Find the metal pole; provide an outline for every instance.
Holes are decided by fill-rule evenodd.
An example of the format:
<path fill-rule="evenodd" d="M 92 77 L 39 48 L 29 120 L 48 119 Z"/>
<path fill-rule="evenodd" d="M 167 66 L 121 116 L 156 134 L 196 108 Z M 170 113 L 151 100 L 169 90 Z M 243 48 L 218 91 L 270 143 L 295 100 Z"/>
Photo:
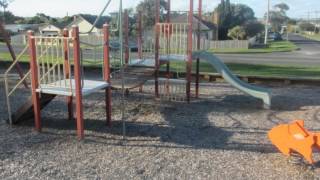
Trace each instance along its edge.
<path fill-rule="evenodd" d="M 119 39 L 120 49 L 121 67 L 121 84 L 122 88 L 121 89 L 122 93 L 121 98 L 121 112 L 122 126 L 123 140 L 126 140 L 126 130 L 125 113 L 125 93 L 124 68 L 124 58 L 123 53 L 124 49 L 123 38 L 123 13 L 122 4 L 122 0 L 120 0 L 119 13 Z"/>
<path fill-rule="evenodd" d="M 168 0 L 167 3 L 167 17 L 166 21 L 168 24 L 169 32 L 168 32 L 170 35 L 171 28 L 173 30 L 171 23 L 170 25 L 171 19 L 171 0 Z M 169 81 L 170 78 L 170 62 L 169 60 L 166 64 L 166 76 Z M 170 50 L 170 45 L 171 41 L 169 35 L 168 37 L 167 48 L 168 52 L 166 53 L 171 53 Z M 169 86 L 167 83 L 167 91 L 169 94 Z"/>
<path fill-rule="evenodd" d="M 266 0 L 268 1 L 267 14 L 265 28 L 265 39 L 264 44 L 267 45 L 268 41 L 268 28 L 269 30 L 268 26 L 269 28 L 270 14 L 270 0 Z"/>
<path fill-rule="evenodd" d="M 142 36 L 142 13 L 140 10 L 138 13 L 138 30 L 137 28 L 138 34 L 138 49 L 139 59 L 140 59 L 144 58 L 142 56 L 142 50 L 143 52 L 142 47 L 143 47 Z"/>
<path fill-rule="evenodd" d="M 124 19 L 125 35 L 125 64 L 127 65 L 129 62 L 129 50 L 130 52 L 129 47 L 129 23 L 128 10 L 125 10 L 124 15 Z"/>
<path fill-rule="evenodd" d="M 155 94 L 156 98 L 159 98 L 159 84 L 158 80 L 159 74 L 159 50 L 160 46 L 159 37 L 160 39 L 159 34 L 160 30 L 158 24 L 160 21 L 160 0 L 156 0 L 156 9 L 155 26 L 155 31 L 156 36 L 155 41 Z"/>
<path fill-rule="evenodd" d="M 201 26 L 200 21 L 202 21 L 202 0 L 199 0 L 199 8 L 198 6 L 199 16 L 198 28 L 197 41 L 198 41 L 197 44 L 197 50 L 198 50 L 202 49 L 200 48 L 201 32 Z M 200 97 L 199 96 L 199 81 L 200 65 L 200 59 L 198 58 L 196 62 L 196 98 Z"/>
<path fill-rule="evenodd" d="M 109 26 L 110 25 L 106 24 L 103 26 L 104 42 L 104 54 L 103 58 L 104 62 L 103 61 L 104 67 L 104 73 L 103 71 L 104 77 L 104 81 L 106 81 L 107 82 L 109 86 L 106 89 L 106 100 L 105 98 L 106 104 L 107 123 L 107 124 L 110 128 L 111 126 L 111 97 L 112 97 L 111 92 L 111 88 L 110 69 L 110 61 L 109 42 Z"/>
<path fill-rule="evenodd" d="M 188 53 L 187 51 L 188 55 L 187 70 L 187 85 L 186 87 L 187 101 L 189 104 L 191 97 L 191 80 L 192 62 L 192 53 L 193 45 L 192 47 L 193 24 L 193 0 L 190 0 L 189 14 L 188 21 L 189 26 L 188 31 L 188 47 L 187 45 Z"/>

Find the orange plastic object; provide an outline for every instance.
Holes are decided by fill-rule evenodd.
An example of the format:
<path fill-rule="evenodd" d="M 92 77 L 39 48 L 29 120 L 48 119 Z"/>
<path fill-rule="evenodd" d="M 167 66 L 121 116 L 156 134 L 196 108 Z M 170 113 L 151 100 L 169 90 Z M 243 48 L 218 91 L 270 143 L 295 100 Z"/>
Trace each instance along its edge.
<path fill-rule="evenodd" d="M 304 121 L 302 120 L 297 120 L 290 124 L 285 124 L 274 127 L 268 134 L 269 138 L 274 145 L 285 155 L 290 156 L 292 152 L 296 152 L 303 156 L 309 163 L 313 164 L 314 162 L 312 154 L 313 154 L 313 148 L 318 148 L 320 151 L 320 133 L 314 133 L 307 131 L 304 127 Z"/>

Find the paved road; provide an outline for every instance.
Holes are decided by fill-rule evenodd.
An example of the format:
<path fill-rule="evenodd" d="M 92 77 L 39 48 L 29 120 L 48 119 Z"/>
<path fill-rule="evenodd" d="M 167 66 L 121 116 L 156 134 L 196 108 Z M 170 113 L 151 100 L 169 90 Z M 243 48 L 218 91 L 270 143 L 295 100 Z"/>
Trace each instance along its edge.
<path fill-rule="evenodd" d="M 320 42 L 318 41 L 309 40 L 299 35 L 290 34 L 289 39 L 301 49 L 298 51 L 292 52 L 278 53 L 256 54 L 230 54 L 218 55 L 226 62 L 242 63 L 255 64 L 273 64 L 277 65 L 284 64 L 294 65 L 313 66 L 320 66 Z"/>
<path fill-rule="evenodd" d="M 233 63 L 258 64 L 277 65 L 290 65 L 313 66 L 320 66 L 320 42 L 318 41 L 309 40 L 299 35 L 290 34 L 289 39 L 297 45 L 301 50 L 293 52 L 279 53 L 254 54 L 220 54 L 218 55 L 224 62 Z M 88 59 L 93 59 L 93 53 L 85 49 L 84 53 L 84 57 Z M 0 52 L 7 51 L 7 49 L 4 45 L 0 45 Z M 24 47 L 15 47 L 16 52 L 20 52 Z M 96 56 L 97 58 L 102 57 L 102 53 L 97 53 Z"/>

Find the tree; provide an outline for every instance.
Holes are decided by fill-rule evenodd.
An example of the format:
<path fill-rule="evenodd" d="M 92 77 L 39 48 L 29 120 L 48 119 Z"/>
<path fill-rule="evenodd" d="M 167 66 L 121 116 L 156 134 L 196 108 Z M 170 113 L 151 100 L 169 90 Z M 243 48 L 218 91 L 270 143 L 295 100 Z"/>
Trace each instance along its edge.
<path fill-rule="evenodd" d="M 155 19 L 156 5 L 155 0 L 142 0 L 144 1 L 140 2 L 136 8 L 136 11 L 139 12 L 139 11 L 142 12 L 143 26 L 144 27 L 151 27 L 155 25 Z M 166 9 L 167 5 L 167 2 L 164 0 L 160 0 L 160 16 L 161 20 L 164 20 L 165 18 L 164 13 Z"/>
<path fill-rule="evenodd" d="M 271 11 L 270 12 L 270 19 L 273 31 L 275 31 L 276 32 L 281 30 L 281 26 L 287 22 L 289 21 L 289 19 L 286 13 L 289 9 L 290 9 L 288 5 L 284 3 L 281 3 L 274 6 L 275 10 Z"/>
<path fill-rule="evenodd" d="M 314 31 L 316 27 L 315 26 L 314 24 L 307 22 L 302 22 L 299 26 L 302 31 Z"/>
<path fill-rule="evenodd" d="M 6 16 L 6 12 L 5 14 L 7 7 L 8 9 L 9 4 L 13 2 L 13 0 L 0 0 L 0 7 L 4 8 L 3 9 L 2 20 L 5 21 Z"/>
<path fill-rule="evenodd" d="M 242 40 L 246 38 L 246 33 L 244 27 L 240 26 L 235 26 L 234 28 L 230 29 L 228 33 L 228 37 L 229 37 L 235 40 Z"/>
<path fill-rule="evenodd" d="M 244 28 L 246 32 L 246 36 L 249 37 L 253 37 L 257 35 L 258 34 L 263 32 L 265 28 L 264 25 L 259 22 L 255 20 L 251 21 L 250 21 L 244 24 Z"/>
<path fill-rule="evenodd" d="M 286 13 L 286 11 L 290 10 L 290 8 L 287 4 L 283 3 L 279 3 L 281 4 L 276 4 L 274 7 L 279 9 L 281 12 Z"/>
<path fill-rule="evenodd" d="M 256 20 L 254 12 L 249 6 L 242 4 L 231 4 L 229 0 L 223 1 L 225 0 L 221 0 L 221 2 L 215 10 L 219 15 L 219 39 L 227 39 L 228 37 L 228 30 L 231 29 L 236 26 L 243 26 L 245 23 Z"/>

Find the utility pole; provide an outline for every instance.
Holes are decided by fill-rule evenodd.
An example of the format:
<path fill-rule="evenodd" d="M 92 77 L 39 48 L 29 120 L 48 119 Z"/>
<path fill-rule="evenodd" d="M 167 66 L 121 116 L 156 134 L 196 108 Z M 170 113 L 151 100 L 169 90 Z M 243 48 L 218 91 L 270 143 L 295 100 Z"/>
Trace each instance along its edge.
<path fill-rule="evenodd" d="M 270 14 L 270 0 L 266 0 L 268 1 L 267 13 L 266 17 L 267 15 L 266 19 L 265 28 L 265 39 L 264 44 L 267 45 L 268 41 L 268 34 L 269 28 Z"/>

